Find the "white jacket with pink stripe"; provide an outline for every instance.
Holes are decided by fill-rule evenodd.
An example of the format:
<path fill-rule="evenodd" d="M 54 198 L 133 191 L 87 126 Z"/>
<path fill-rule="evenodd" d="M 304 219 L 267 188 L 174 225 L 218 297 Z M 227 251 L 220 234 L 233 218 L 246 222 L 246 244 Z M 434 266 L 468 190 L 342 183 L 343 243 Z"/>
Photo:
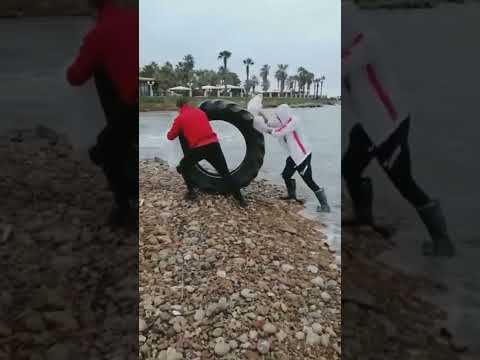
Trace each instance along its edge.
<path fill-rule="evenodd" d="M 410 114 L 407 106 L 406 95 L 401 90 L 398 82 L 390 68 L 386 50 L 381 48 L 380 38 L 366 25 L 366 21 L 362 21 L 360 11 L 352 4 L 342 4 L 342 103 L 343 107 L 342 120 L 350 123 L 361 122 L 367 132 L 375 143 L 380 143 Z"/>
<path fill-rule="evenodd" d="M 278 127 L 272 127 L 272 136 L 278 138 L 280 143 L 286 150 L 297 166 L 301 164 L 311 153 L 310 147 L 306 141 L 301 128 L 299 118 L 293 115 L 289 106 L 285 104 L 282 104 L 275 109 L 275 114 L 277 121 Z"/>

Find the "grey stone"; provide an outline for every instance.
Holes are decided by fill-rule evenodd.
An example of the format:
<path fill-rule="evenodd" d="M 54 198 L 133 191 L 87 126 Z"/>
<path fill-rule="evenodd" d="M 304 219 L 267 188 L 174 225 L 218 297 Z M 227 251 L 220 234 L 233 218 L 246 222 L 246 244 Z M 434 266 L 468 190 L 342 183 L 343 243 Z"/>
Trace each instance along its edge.
<path fill-rule="evenodd" d="M 325 282 L 323 278 L 319 276 L 311 280 L 311 282 L 312 284 L 321 288 L 324 288 L 325 286 Z"/>
<path fill-rule="evenodd" d="M 284 272 L 288 272 L 294 269 L 294 266 L 293 266 L 289 264 L 282 264 L 281 266 L 281 270 Z"/>
<path fill-rule="evenodd" d="M 306 338 L 306 344 L 312 346 L 310 345 L 315 345 L 319 343 L 320 343 L 321 339 L 319 335 L 318 335 L 313 332 L 308 332 Z"/>
<path fill-rule="evenodd" d="M 323 330 L 322 324 L 321 326 L 319 323 L 313 323 L 311 327 L 312 327 L 312 331 L 317 334 L 321 334 Z"/>
<path fill-rule="evenodd" d="M 331 296 L 326 292 L 325 291 L 320 294 L 320 295 L 323 301 L 327 302 L 331 300 Z"/>
<path fill-rule="evenodd" d="M 305 336 L 304 332 L 298 331 L 300 332 L 296 332 L 295 334 L 295 338 L 298 340 L 302 340 L 306 337 Z"/>
<path fill-rule="evenodd" d="M 217 343 L 214 348 L 215 354 L 219 355 L 220 356 L 226 355 L 230 350 L 230 345 L 222 340 Z"/>
<path fill-rule="evenodd" d="M 139 331 L 141 332 L 145 332 L 143 331 L 147 330 L 147 325 L 144 319 L 140 318 L 139 319 Z"/>
<path fill-rule="evenodd" d="M 331 337 L 327 334 L 323 334 L 322 336 L 321 334 L 320 343 L 323 345 L 321 346 L 327 347 L 329 346 L 330 338 Z"/>
<path fill-rule="evenodd" d="M 282 343 L 287 337 L 287 335 L 283 330 L 279 330 L 281 331 L 277 332 L 276 336 L 278 340 L 278 341 Z"/>
<path fill-rule="evenodd" d="M 202 321 L 204 319 L 205 315 L 205 313 L 203 309 L 199 309 L 195 312 L 194 316 L 194 320 L 197 321 Z"/>
<path fill-rule="evenodd" d="M 222 336 L 223 332 L 224 331 L 220 328 L 216 328 L 212 333 L 213 336 L 217 338 L 221 336 Z"/>
<path fill-rule="evenodd" d="M 265 323 L 263 327 L 263 331 L 268 334 L 273 334 L 277 332 L 276 326 L 271 323 L 267 322 L 268 323 Z"/>

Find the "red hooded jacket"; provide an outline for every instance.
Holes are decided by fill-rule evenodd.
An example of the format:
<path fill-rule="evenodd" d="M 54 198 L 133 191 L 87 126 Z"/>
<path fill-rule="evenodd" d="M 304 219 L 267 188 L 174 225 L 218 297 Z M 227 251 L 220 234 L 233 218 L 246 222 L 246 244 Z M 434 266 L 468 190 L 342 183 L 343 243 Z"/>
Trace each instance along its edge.
<path fill-rule="evenodd" d="M 208 117 L 202 110 L 185 105 L 180 110 L 179 116 L 175 119 L 171 128 L 167 135 L 168 140 L 173 140 L 181 134 L 186 138 L 190 148 L 195 148 L 218 142 L 218 138 L 211 126 Z"/>
<path fill-rule="evenodd" d="M 106 1 L 105 5 L 99 10 L 98 19 L 94 28 L 84 38 L 83 44 L 75 61 L 67 70 L 67 78 L 70 84 L 76 86 L 82 85 L 91 78 L 97 69 L 103 69 L 112 82 L 116 85 L 117 90 L 123 101 L 130 105 L 138 103 L 138 80 L 139 58 L 138 49 L 139 45 L 138 14 L 136 10 L 116 6 L 112 1 Z"/>

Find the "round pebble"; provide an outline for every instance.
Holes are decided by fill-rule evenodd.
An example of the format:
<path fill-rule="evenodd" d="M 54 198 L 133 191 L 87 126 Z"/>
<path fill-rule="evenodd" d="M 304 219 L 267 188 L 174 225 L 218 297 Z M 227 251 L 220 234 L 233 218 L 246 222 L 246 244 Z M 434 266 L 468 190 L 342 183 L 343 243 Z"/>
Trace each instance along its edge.
<path fill-rule="evenodd" d="M 225 341 L 219 341 L 215 346 L 214 350 L 216 355 L 222 356 L 226 354 L 230 351 L 230 346 L 229 344 L 224 342 Z"/>

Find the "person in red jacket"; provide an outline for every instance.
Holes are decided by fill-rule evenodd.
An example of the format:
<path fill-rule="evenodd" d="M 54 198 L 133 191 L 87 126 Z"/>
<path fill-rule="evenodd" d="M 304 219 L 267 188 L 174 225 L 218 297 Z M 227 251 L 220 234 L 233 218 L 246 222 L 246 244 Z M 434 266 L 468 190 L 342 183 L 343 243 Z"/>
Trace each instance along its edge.
<path fill-rule="evenodd" d="M 85 37 L 78 55 L 67 71 L 67 80 L 73 86 L 81 86 L 90 79 L 94 79 L 107 124 L 97 138 L 97 143 L 89 151 L 91 160 L 103 169 L 115 199 L 115 205 L 110 218 L 111 225 L 134 225 L 138 223 L 138 212 L 134 210 L 138 201 L 138 74 L 138 11 L 120 6 L 113 0 L 90 0 L 90 4 L 97 12 L 97 22 Z"/>
<path fill-rule="evenodd" d="M 193 185 L 189 178 L 191 172 L 196 163 L 202 160 L 207 160 L 218 172 L 226 183 L 232 194 L 238 201 L 241 207 L 245 207 L 246 203 L 238 187 L 230 173 L 216 133 L 213 130 L 206 114 L 200 109 L 189 106 L 187 98 L 180 98 L 176 104 L 179 109 L 179 115 L 174 121 L 172 126 L 167 134 L 167 138 L 171 141 L 182 135 L 186 141 L 189 149 L 181 161 L 177 169 L 183 177 L 187 187 L 187 193 L 186 198 L 193 201 L 196 197 Z"/>

